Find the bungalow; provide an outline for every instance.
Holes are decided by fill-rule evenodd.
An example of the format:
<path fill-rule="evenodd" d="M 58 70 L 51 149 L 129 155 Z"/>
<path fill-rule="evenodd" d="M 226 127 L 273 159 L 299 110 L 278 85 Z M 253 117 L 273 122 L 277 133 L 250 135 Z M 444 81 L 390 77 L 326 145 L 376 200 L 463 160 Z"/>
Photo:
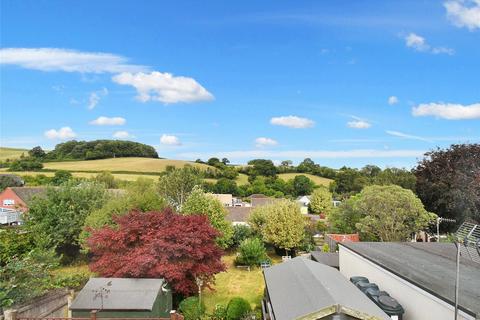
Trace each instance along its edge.
<path fill-rule="evenodd" d="M 338 319 L 351 320 L 355 319 L 372 320 L 386 320 L 391 318 L 341 274 L 338 270 L 302 257 L 298 257 L 263 270 L 265 285 L 265 294 L 262 304 L 263 320 L 318 319 Z"/>
<path fill-rule="evenodd" d="M 234 225 L 248 225 L 247 221 L 250 215 L 252 208 L 253 207 L 227 207 L 227 214 L 226 219 L 232 223 Z"/>
<path fill-rule="evenodd" d="M 92 311 L 96 311 L 97 318 L 162 318 L 169 317 L 172 309 L 172 293 L 164 279 L 145 279 L 123 278 L 91 278 L 75 298 L 70 307 L 72 314 L 72 318 L 89 318 Z"/>
<path fill-rule="evenodd" d="M 46 195 L 47 188 L 43 187 L 7 187 L 4 191 L 0 193 L 0 208 L 9 209 L 13 209 L 18 210 L 24 212 L 28 210 L 28 206 L 31 201 L 36 197 L 40 197 Z"/>

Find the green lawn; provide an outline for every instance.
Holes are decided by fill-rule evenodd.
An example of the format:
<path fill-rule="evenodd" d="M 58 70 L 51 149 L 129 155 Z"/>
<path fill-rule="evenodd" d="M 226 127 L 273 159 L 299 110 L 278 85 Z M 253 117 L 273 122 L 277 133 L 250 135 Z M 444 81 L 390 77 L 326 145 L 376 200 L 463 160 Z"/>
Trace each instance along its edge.
<path fill-rule="evenodd" d="M 254 308 L 259 307 L 264 293 L 264 283 L 262 271 L 260 268 L 256 268 L 249 271 L 245 269 L 235 267 L 234 263 L 235 253 L 229 253 L 222 258 L 227 267 L 227 271 L 221 273 L 216 276 L 215 281 L 214 290 L 204 289 L 202 297 L 206 306 L 207 312 L 212 312 L 217 304 L 227 305 L 230 299 L 234 297 L 241 297 L 249 301 L 253 309 Z M 268 254 L 275 264 L 282 260 L 281 258 L 273 254 Z"/>

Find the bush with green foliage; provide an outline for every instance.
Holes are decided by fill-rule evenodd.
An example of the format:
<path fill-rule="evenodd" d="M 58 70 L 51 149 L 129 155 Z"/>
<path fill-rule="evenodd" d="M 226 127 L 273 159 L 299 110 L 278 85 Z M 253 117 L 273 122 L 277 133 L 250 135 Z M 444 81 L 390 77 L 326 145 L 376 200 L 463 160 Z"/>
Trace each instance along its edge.
<path fill-rule="evenodd" d="M 0 192 L 4 190 L 5 188 L 10 187 L 18 187 L 23 186 L 24 182 L 20 177 L 13 174 L 0 174 Z"/>
<path fill-rule="evenodd" d="M 54 176 L 51 180 L 51 184 L 58 186 L 72 179 L 72 174 L 68 171 L 63 170 L 59 170 L 55 172 Z"/>
<path fill-rule="evenodd" d="M 10 162 L 9 165 L 9 171 L 38 171 L 42 169 L 43 168 L 43 164 L 37 159 L 35 158 L 27 157 L 25 158 L 17 159 Z"/>
<path fill-rule="evenodd" d="M 313 193 L 310 198 L 310 202 L 309 207 L 312 212 L 316 214 L 320 214 L 321 213 L 325 214 L 329 214 L 333 208 L 333 200 L 332 195 L 327 188 L 322 186 L 316 189 Z"/>
<path fill-rule="evenodd" d="M 217 239 L 217 244 L 224 249 L 229 247 L 232 244 L 233 230 L 231 223 L 226 220 L 227 211 L 221 202 L 210 194 L 205 193 L 200 186 L 195 186 L 181 208 L 181 213 L 187 215 L 198 214 L 202 214 L 207 216 L 212 226 L 221 234 Z"/>
<path fill-rule="evenodd" d="M 22 229 L 18 228 L 11 228 L 7 229 L 0 229 L 0 268 L 15 258 L 21 258 L 29 252 L 34 249 L 35 245 L 33 240 L 30 234 Z"/>
<path fill-rule="evenodd" d="M 106 171 L 99 173 L 95 176 L 93 180 L 98 183 L 104 184 L 106 188 L 110 189 L 114 189 L 118 187 L 118 184 L 114 177 L 110 172 Z"/>
<path fill-rule="evenodd" d="M 227 320 L 240 320 L 244 316 L 251 311 L 251 307 L 249 302 L 243 298 L 239 297 L 233 297 L 229 302 L 227 308 Z"/>
<path fill-rule="evenodd" d="M 233 226 L 233 231 L 232 246 L 234 247 L 238 247 L 245 239 L 253 237 L 253 233 L 252 228 L 246 225 L 238 224 Z"/>
<path fill-rule="evenodd" d="M 155 184 L 151 179 L 139 178 L 134 182 L 130 183 L 126 188 L 125 192 L 112 193 L 105 203 L 99 208 L 90 212 L 86 218 L 83 229 L 80 236 L 82 248 L 86 250 L 85 241 L 89 236 L 92 230 L 96 230 L 108 225 L 113 225 L 113 215 L 123 215 L 133 210 L 138 210 L 142 212 L 155 211 L 160 211 L 166 207 L 167 203 L 159 194 Z"/>
<path fill-rule="evenodd" d="M 34 175 L 23 175 L 22 178 L 27 186 L 43 186 L 48 185 L 50 184 L 53 177 L 49 177 L 43 174 L 38 174 Z"/>
<path fill-rule="evenodd" d="M 334 230 L 347 233 L 359 232 L 363 240 L 384 241 L 404 241 L 408 239 L 411 234 L 424 229 L 428 227 L 430 223 L 434 222 L 436 215 L 425 210 L 424 206 L 418 197 L 410 189 L 404 189 L 399 186 L 394 185 L 384 186 L 374 186 L 365 187 L 361 193 L 344 202 L 329 216 L 329 220 Z"/>
<path fill-rule="evenodd" d="M 180 302 L 179 306 L 179 310 L 182 314 L 183 315 L 185 320 L 198 320 L 202 318 L 202 317 L 205 313 L 205 306 L 203 302 L 200 304 L 199 298 L 195 296 L 193 296 L 185 299 Z"/>
<path fill-rule="evenodd" d="M 28 151 L 29 156 L 33 158 L 43 159 L 46 155 L 45 151 L 39 146 L 37 146 Z"/>
<path fill-rule="evenodd" d="M 227 307 L 223 305 L 219 304 L 217 304 L 214 309 L 213 311 L 208 317 L 209 320 L 226 320 L 227 318 Z"/>
<path fill-rule="evenodd" d="M 58 264 L 50 251 L 42 252 L 34 250 L 30 252 L 22 257 L 17 257 L 13 258 L 5 265 L 0 270 L 0 307 L 9 307 L 15 304 L 20 304 L 43 294 L 49 289 L 54 287 L 51 272 L 52 268 Z"/>
<path fill-rule="evenodd" d="M 96 184 L 91 182 L 82 182 L 70 181 L 57 188 L 47 188 L 46 196 L 33 199 L 28 212 L 25 216 L 26 224 L 26 228 L 34 236 L 37 246 L 43 246 L 48 249 L 52 248 L 66 259 L 77 257 L 80 247 L 79 236 L 87 216 L 91 211 L 96 210 L 103 206 L 106 198 L 106 193 L 103 185 Z"/>
<path fill-rule="evenodd" d="M 244 240 L 240 245 L 238 251 L 238 255 L 235 260 L 236 264 L 240 265 L 253 266 L 258 266 L 264 261 L 268 259 L 268 257 L 266 253 L 266 249 L 263 243 L 260 239 L 256 238 L 250 238 Z"/>
<path fill-rule="evenodd" d="M 278 248 L 290 250 L 300 246 L 304 238 L 304 228 L 306 223 L 305 216 L 300 212 L 300 208 L 295 201 L 283 199 L 270 204 L 255 208 L 250 216 L 249 221 L 254 231 L 260 231 L 265 242 L 273 244 Z"/>

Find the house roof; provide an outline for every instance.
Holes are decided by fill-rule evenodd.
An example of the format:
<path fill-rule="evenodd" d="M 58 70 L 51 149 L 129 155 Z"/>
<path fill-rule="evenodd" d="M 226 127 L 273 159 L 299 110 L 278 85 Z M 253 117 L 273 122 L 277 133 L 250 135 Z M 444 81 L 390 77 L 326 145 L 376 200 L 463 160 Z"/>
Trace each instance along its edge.
<path fill-rule="evenodd" d="M 269 197 L 265 197 L 263 198 L 251 198 L 251 206 L 254 207 L 266 205 L 274 202 L 278 200 L 277 199 Z"/>
<path fill-rule="evenodd" d="M 90 279 L 74 300 L 71 305 L 70 309 L 75 310 L 147 310 L 151 311 L 159 293 L 165 282 L 163 279 L 145 279 L 123 278 L 90 278 Z M 103 301 L 103 309 L 102 306 L 102 300 L 100 296 L 95 297 L 97 292 L 100 288 L 104 288 L 110 291 L 104 294 Z"/>
<path fill-rule="evenodd" d="M 228 213 L 227 214 L 226 218 L 228 221 L 235 222 L 247 222 L 251 212 L 252 208 L 253 207 L 226 207 Z"/>
<path fill-rule="evenodd" d="M 10 187 L 11 190 L 24 202 L 28 204 L 35 196 L 42 196 L 46 195 L 47 191 L 47 188 L 43 187 Z"/>
<path fill-rule="evenodd" d="M 338 271 L 338 270 L 302 257 L 298 257 L 263 270 L 264 276 L 273 312 L 276 320 L 299 319 L 307 315 L 316 320 L 338 312 L 360 319 L 391 319 Z"/>
<path fill-rule="evenodd" d="M 339 268 L 339 254 L 336 252 L 332 253 L 330 252 L 312 251 L 311 254 L 312 260 L 326 265 L 331 267 L 338 268 Z"/>
<path fill-rule="evenodd" d="M 452 243 L 403 243 L 381 242 L 343 242 L 339 246 L 348 248 L 363 257 L 422 289 L 452 305 L 454 304 L 455 298 L 456 260 L 456 246 Z M 480 264 L 462 257 L 460 272 L 459 297 L 459 309 L 474 316 L 480 316 Z"/>

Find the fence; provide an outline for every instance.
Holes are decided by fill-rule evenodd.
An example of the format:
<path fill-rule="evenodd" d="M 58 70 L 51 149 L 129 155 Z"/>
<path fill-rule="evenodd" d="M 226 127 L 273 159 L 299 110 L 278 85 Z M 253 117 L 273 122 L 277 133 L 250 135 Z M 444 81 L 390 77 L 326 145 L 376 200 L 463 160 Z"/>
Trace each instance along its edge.
<path fill-rule="evenodd" d="M 184 320 L 184 317 L 180 314 L 176 313 L 174 310 L 170 312 L 170 318 L 107 318 L 97 317 L 97 311 L 91 311 L 90 318 L 72 318 L 56 317 L 52 318 L 42 317 L 18 317 L 18 310 L 6 310 L 4 313 L 4 320 L 98 320 L 156 320 Z"/>

